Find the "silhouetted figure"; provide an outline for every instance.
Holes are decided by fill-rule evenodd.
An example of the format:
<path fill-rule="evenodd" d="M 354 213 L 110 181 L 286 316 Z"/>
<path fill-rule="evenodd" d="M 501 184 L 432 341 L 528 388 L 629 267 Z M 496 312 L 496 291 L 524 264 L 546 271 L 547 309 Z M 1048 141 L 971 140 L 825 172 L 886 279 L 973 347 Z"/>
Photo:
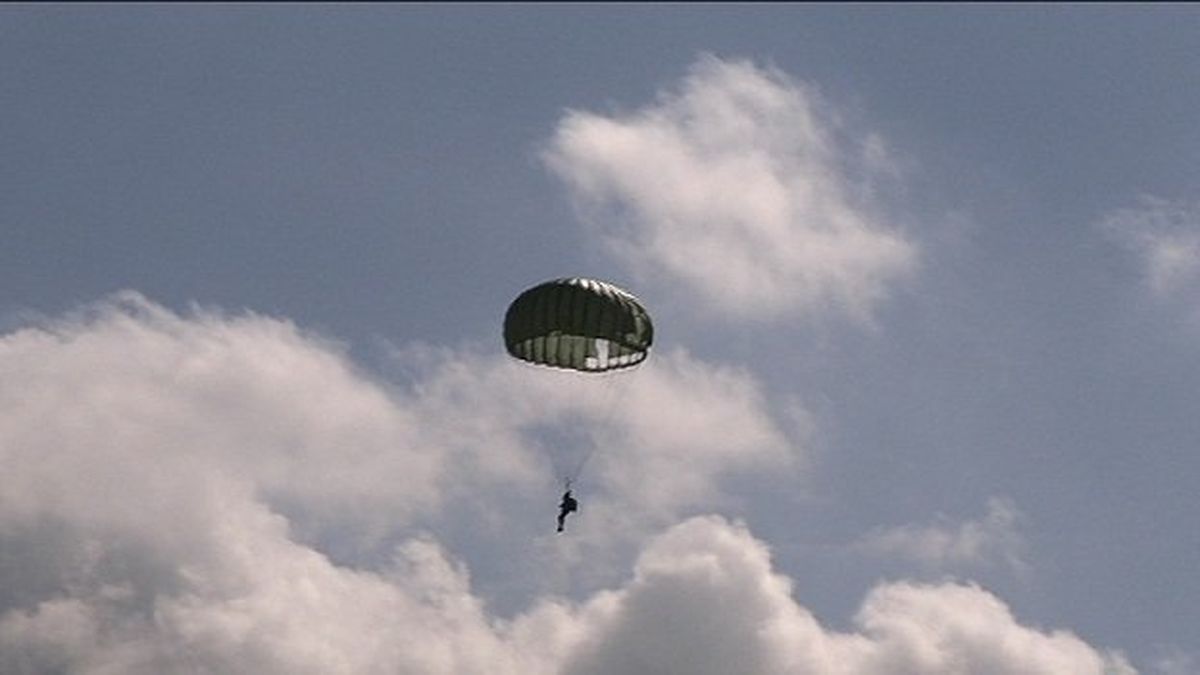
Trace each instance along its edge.
<path fill-rule="evenodd" d="M 558 526 L 557 531 L 561 534 L 564 530 L 564 524 L 567 515 L 578 510 L 578 502 L 572 497 L 570 487 L 564 493 L 559 508 L 560 509 L 557 520 Z"/>

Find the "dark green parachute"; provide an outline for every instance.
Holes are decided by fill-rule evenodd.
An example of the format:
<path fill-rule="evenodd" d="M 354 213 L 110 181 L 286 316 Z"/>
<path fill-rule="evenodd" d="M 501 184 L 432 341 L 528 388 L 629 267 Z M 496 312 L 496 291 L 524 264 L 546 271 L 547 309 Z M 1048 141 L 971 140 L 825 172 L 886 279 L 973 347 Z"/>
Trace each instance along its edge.
<path fill-rule="evenodd" d="M 546 282 L 522 292 L 507 309 L 504 325 L 504 341 L 509 354 L 524 361 L 547 366 L 586 372 L 601 372 L 634 366 L 646 359 L 653 337 L 653 328 L 649 314 L 635 297 L 610 283 L 584 278 L 564 278 Z"/>

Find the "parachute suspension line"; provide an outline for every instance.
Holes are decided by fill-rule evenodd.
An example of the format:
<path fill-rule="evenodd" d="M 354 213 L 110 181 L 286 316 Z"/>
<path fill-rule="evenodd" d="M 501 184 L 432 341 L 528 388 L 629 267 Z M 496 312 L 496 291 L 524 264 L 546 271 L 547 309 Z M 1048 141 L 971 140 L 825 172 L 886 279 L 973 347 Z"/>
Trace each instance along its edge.
<path fill-rule="evenodd" d="M 584 439 L 573 439 L 582 446 L 577 456 L 572 453 L 564 453 L 562 463 L 557 467 L 559 478 L 564 484 L 564 489 L 569 489 L 578 479 L 587 463 L 598 448 L 594 432 Z M 597 410 L 603 411 L 591 417 L 591 421 L 598 429 L 604 422 L 600 420 L 604 410 L 611 406 L 615 402 L 610 393 L 613 388 L 613 380 L 610 373 L 587 374 L 579 373 L 574 373 L 573 378 L 580 382 L 600 380 L 598 388 L 597 405 L 592 407 L 593 413 Z"/>
<path fill-rule="evenodd" d="M 590 393 L 586 399 L 596 403 L 583 411 L 570 404 L 567 409 L 582 415 L 584 423 L 575 428 L 585 433 L 583 437 L 572 439 L 565 444 L 578 452 L 554 455 L 554 466 L 559 479 L 569 486 L 577 480 L 609 428 L 617 408 L 617 388 L 629 385 L 614 378 L 627 376 L 616 372 L 634 369 L 648 357 L 655 333 L 651 317 L 634 295 L 608 282 L 580 277 L 570 277 L 550 280 L 527 289 L 518 295 L 505 312 L 503 338 L 507 353 L 517 360 L 544 367 L 600 378 L 601 392 L 599 396 Z"/>
<path fill-rule="evenodd" d="M 629 386 L 634 374 L 641 366 L 634 366 L 624 372 L 616 371 L 602 373 L 595 377 L 602 378 L 601 391 L 597 397 L 597 404 L 593 408 L 596 414 L 593 419 L 594 431 L 590 440 L 580 457 L 562 477 L 567 488 L 576 482 L 591 459 L 599 449 L 605 435 L 616 415 L 618 402 Z"/>

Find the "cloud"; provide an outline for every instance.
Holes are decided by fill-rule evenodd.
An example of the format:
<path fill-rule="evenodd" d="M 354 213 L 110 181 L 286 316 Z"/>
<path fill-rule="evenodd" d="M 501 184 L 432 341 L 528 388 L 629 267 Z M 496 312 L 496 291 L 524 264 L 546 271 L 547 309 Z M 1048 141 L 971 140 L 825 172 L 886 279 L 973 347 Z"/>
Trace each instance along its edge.
<path fill-rule="evenodd" d="M 1154 663 L 1155 672 L 1161 675 L 1193 675 L 1200 671 L 1200 655 L 1175 647 L 1162 647 L 1158 649 L 1159 655 L 1155 658 Z"/>
<path fill-rule="evenodd" d="M 114 525 L 169 539 L 189 537 L 189 519 L 199 516 L 221 491 L 235 488 L 253 496 L 268 495 L 300 502 L 319 512 L 340 509 L 350 494 L 357 505 L 386 509 L 401 522 L 438 504 L 443 452 L 395 452 L 396 448 L 418 447 L 417 420 L 353 367 L 337 346 L 300 331 L 288 322 L 252 316 L 228 318 L 209 311 L 182 318 L 129 292 L 56 322 L 9 333 L 0 344 L 0 427 L 6 471 L 0 492 L 0 524 L 50 516 L 102 529 Z"/>
<path fill-rule="evenodd" d="M 654 103 L 627 115 L 570 111 L 563 117 L 543 159 L 566 184 L 590 219 L 601 243 L 645 280 L 661 281 L 682 289 L 707 308 L 725 315 L 769 318 L 830 310 L 866 319 L 892 284 L 915 270 L 918 248 L 898 231 L 879 222 L 872 203 L 872 181 L 890 171 L 882 139 L 871 134 L 859 145 L 838 140 L 838 119 L 811 88 L 776 70 L 707 56 L 695 63 L 678 88 L 661 92 Z"/>
<path fill-rule="evenodd" d="M 396 560 L 383 571 L 365 571 L 335 565 L 322 555 L 289 539 L 285 520 L 247 498 L 231 498 L 221 509 L 215 508 L 189 533 L 201 537 L 190 554 L 176 552 L 159 563 L 167 567 L 156 575 L 137 568 L 164 554 L 146 541 L 123 542 L 117 537 L 76 532 L 80 547 L 92 542 L 100 547 L 95 567 L 75 574 L 84 586 L 67 585 L 33 606 L 12 608 L 0 616 L 0 670 L 7 673 L 150 673 L 179 672 L 264 673 L 486 673 L 494 663 L 504 672 L 517 672 L 504 664 L 507 654 L 483 617 L 482 603 L 465 592 L 467 579 L 433 543 L 416 538 L 397 548 Z"/>
<path fill-rule="evenodd" d="M 1139 206 L 1116 210 L 1101 219 L 1099 226 L 1118 242 L 1138 256 L 1148 288 L 1159 298 L 1190 296 L 1200 287 L 1200 204 L 1176 202 L 1148 196 L 1141 198 Z"/>
<path fill-rule="evenodd" d="M 31 612 L 9 612 L 0 622 L 0 641 L 6 672 L 43 672 L 52 668 L 73 672 L 375 673 L 606 673 L 725 673 L 882 675 L 900 673 L 1125 674 L 1134 672 L 1120 655 L 1095 649 L 1067 631 L 1043 631 L 1021 625 L 999 599 L 974 585 L 883 583 L 870 593 L 854 619 L 855 632 L 830 631 L 792 597 L 792 582 L 772 570 L 767 549 L 742 526 L 717 517 L 694 517 L 651 541 L 635 566 L 633 579 L 617 590 L 599 592 L 579 603 L 547 598 L 510 620 L 491 618 L 470 591 L 467 573 L 430 540 L 417 538 L 400 547 L 392 567 L 378 574 L 337 567 L 310 551 L 287 541 L 277 518 L 261 517 L 232 529 L 254 535 L 251 549 L 230 546 L 214 567 L 211 582 L 198 585 L 191 593 L 159 598 L 150 614 L 130 608 L 129 594 L 114 589 L 84 597 L 48 600 Z"/>
<path fill-rule="evenodd" d="M 742 525 L 708 515 L 667 527 L 678 509 L 701 507 L 720 493 L 720 478 L 730 472 L 787 467 L 794 451 L 747 373 L 700 363 L 683 352 L 667 353 L 607 409 L 593 387 L 572 387 L 485 355 L 411 350 L 397 357 L 414 369 L 407 389 L 373 380 L 346 359 L 340 347 L 275 319 L 200 311 L 182 317 L 129 293 L 64 319 L 18 330 L 0 338 L 0 669 L 4 673 L 322 673 L 516 674 L 665 672 L 816 673 L 1128 673 L 1121 657 L 1092 648 L 1071 633 L 1023 627 L 999 599 L 974 585 L 885 583 L 869 593 L 850 632 L 828 630 L 792 596 L 792 582 L 773 570 L 767 548 Z M 585 510 L 577 528 L 639 532 L 632 578 L 569 596 L 538 587 L 515 612 L 495 613 L 467 564 L 484 571 L 506 552 L 447 517 L 466 491 L 487 510 L 500 511 L 546 480 L 538 445 L 548 425 L 573 420 L 599 439 L 620 440 L 594 459 L 596 508 L 631 517 L 605 520 Z M 545 524 L 497 515 L 514 550 L 547 554 L 570 566 L 596 565 L 591 556 L 571 557 L 572 539 L 548 536 L 550 513 Z M 305 534 L 322 519 L 337 523 L 335 534 L 387 525 L 381 555 L 332 555 L 328 541 Z M 465 538 L 464 558 L 451 553 L 448 542 Z"/>
<path fill-rule="evenodd" d="M 164 672 L 160 661 L 199 651 L 216 672 L 236 672 L 235 664 L 288 663 L 287 672 L 367 672 L 344 653 L 393 612 L 409 618 L 412 601 L 389 576 L 386 548 L 433 527 L 445 537 L 471 540 L 476 518 L 516 543 L 552 536 L 553 460 L 594 446 L 580 521 L 594 521 L 577 546 L 598 548 L 669 522 L 678 510 L 719 498 L 721 477 L 732 472 L 787 469 L 798 451 L 776 423 L 755 380 L 742 370 L 707 365 L 678 350 L 659 355 L 633 377 L 589 379 L 518 366 L 505 357 L 450 350 L 411 350 L 396 357 L 415 372 L 407 386 L 379 381 L 349 362 L 341 346 L 273 318 L 199 310 L 179 316 L 131 292 L 62 317 L 0 336 L 0 640 L 3 671 Z M 334 636 L 351 631 L 331 654 L 310 654 L 316 634 Z M 411 667 L 411 671 L 469 672 L 458 660 L 453 667 Z M 432 561 L 429 542 L 400 546 Z M 543 551 L 525 544 L 505 553 L 529 558 Z M 460 658 L 468 654 L 432 637 L 425 641 Z M 548 441 L 554 432 L 574 434 L 562 446 Z M 359 611 L 371 621 L 339 615 Z"/>
<path fill-rule="evenodd" d="M 884 583 L 872 590 L 855 616 L 853 633 L 829 630 L 793 598 L 793 582 L 772 570 L 767 548 L 743 527 L 716 517 L 700 517 L 684 522 L 652 542 L 638 560 L 633 579 L 623 589 L 596 597 L 585 606 L 586 635 L 570 656 L 565 671 L 584 675 L 616 673 L 771 674 L 790 673 L 864 675 L 910 673 L 929 675 L 970 672 L 991 674 L 1134 673 L 1121 656 L 1096 650 L 1068 631 L 1043 631 L 1019 624 L 1001 600 L 977 586 L 960 584 L 923 585 L 904 582 Z"/>
<path fill-rule="evenodd" d="M 1023 516 L 1010 499 L 992 498 L 987 501 L 987 511 L 981 518 L 956 523 L 941 515 L 933 525 L 909 525 L 872 532 L 855 544 L 855 549 L 877 555 L 902 557 L 934 570 L 960 569 L 1000 564 L 1019 574 L 1029 569 L 1025 557 L 1027 545 L 1018 528 Z"/>

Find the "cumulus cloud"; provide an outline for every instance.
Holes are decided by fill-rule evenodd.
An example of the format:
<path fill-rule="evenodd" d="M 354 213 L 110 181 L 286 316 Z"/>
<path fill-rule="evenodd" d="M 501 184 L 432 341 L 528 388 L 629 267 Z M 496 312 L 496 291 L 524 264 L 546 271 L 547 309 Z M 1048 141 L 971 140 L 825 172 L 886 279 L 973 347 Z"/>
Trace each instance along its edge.
<path fill-rule="evenodd" d="M 827 629 L 793 597 L 792 582 L 772 569 L 768 548 L 742 525 L 709 515 L 666 528 L 673 511 L 714 498 L 722 474 L 787 465 L 792 451 L 750 376 L 670 352 L 617 400 L 618 425 L 589 387 L 574 392 L 479 354 L 401 355 L 422 367 L 408 388 L 395 389 L 360 372 L 336 346 L 280 320 L 198 311 L 183 317 L 129 294 L 71 317 L 21 329 L 0 339 L 0 672 L 11 673 L 501 674 L 602 673 L 1132 673 L 1121 657 L 1090 646 L 1071 633 L 1023 626 L 999 599 L 974 585 L 886 583 L 871 591 L 847 633 Z M 497 614 L 476 586 L 467 558 L 450 552 L 454 524 L 442 519 L 461 489 L 493 506 L 546 478 L 537 445 L 548 423 L 579 418 L 589 434 L 622 441 L 594 459 L 599 500 L 649 520 L 630 579 L 573 595 L 535 593 L 516 612 Z M 329 519 L 350 530 L 361 520 L 386 520 L 394 531 L 382 557 L 335 558 L 320 541 L 301 536 L 309 519 Z M 636 474 L 658 474 L 668 487 L 660 494 L 641 496 Z M 533 525 L 505 531 L 539 552 Z M 694 466 L 675 463 L 685 452 L 695 453 Z M 488 566 L 486 550 L 474 566 Z"/>
<path fill-rule="evenodd" d="M 151 612 L 137 612 L 120 591 L 46 601 L 32 611 L 8 613 L 0 622 L 0 638 L 7 672 L 43 672 L 52 668 L 72 672 L 375 673 L 602 673 L 713 673 L 846 675 L 972 673 L 1027 675 L 1068 673 L 1124 675 L 1135 672 L 1119 654 L 1095 649 L 1068 631 L 1044 631 L 1021 625 L 997 597 L 974 585 L 888 583 L 873 589 L 855 616 L 853 633 L 829 630 L 792 597 L 792 582 L 772 570 L 767 548 L 742 526 L 714 516 L 690 519 L 651 541 L 635 565 L 633 578 L 619 589 L 599 592 L 579 603 L 547 598 L 510 620 L 491 618 L 470 591 L 468 575 L 432 541 L 417 538 L 399 549 L 392 568 L 377 574 L 336 567 L 311 551 L 287 542 L 277 520 L 266 517 L 243 529 L 259 533 L 253 551 L 230 547 L 220 564 L 221 577 L 188 594 L 159 598 Z"/>
<path fill-rule="evenodd" d="M 1029 569 L 1025 557 L 1027 545 L 1019 529 L 1023 516 L 1010 499 L 994 498 L 988 500 L 986 513 L 980 518 L 955 522 L 940 514 L 934 523 L 926 525 L 910 525 L 874 531 L 855 544 L 855 548 L 871 554 L 904 558 L 933 570 L 959 569 L 1002 564 L 1018 574 Z"/>
<path fill-rule="evenodd" d="M 1134 673 L 1122 656 L 1095 649 L 1068 631 L 1043 631 L 1020 624 L 1000 599 L 975 585 L 954 584 L 924 585 L 901 582 L 882 584 L 871 591 L 854 618 L 853 632 L 839 632 L 825 627 L 793 597 L 793 582 L 773 571 L 767 547 L 741 526 L 715 517 L 698 517 L 680 524 L 652 542 L 638 560 L 633 578 L 624 588 L 592 598 L 581 615 L 589 626 L 566 662 L 565 672 L 588 674 L 597 673 L 785 674 L 790 673 L 864 675 L 908 673 L 930 675 L 968 672 L 993 674 Z"/>
<path fill-rule="evenodd" d="M 211 513 L 189 534 L 203 538 L 191 554 L 154 551 L 153 542 L 125 541 L 112 535 L 76 532 L 80 547 L 92 542 L 98 549 L 95 568 L 78 571 L 76 584 L 65 584 L 52 595 L 32 605 L 9 609 L 0 616 L 0 670 L 7 673 L 155 673 L 178 672 L 233 673 L 460 673 L 515 672 L 483 614 L 481 602 L 466 592 L 467 578 L 433 543 L 417 538 L 397 548 L 396 560 L 382 571 L 363 571 L 335 565 L 317 552 L 288 539 L 286 521 L 249 499 L 231 499 L 219 513 Z M 162 568 L 155 575 L 139 568 L 157 557 Z"/>
<path fill-rule="evenodd" d="M 682 351 L 666 352 L 632 378 L 589 380 L 515 366 L 507 357 L 445 351 L 397 355 L 421 371 L 405 387 L 376 380 L 347 360 L 341 347 L 277 319 L 199 310 L 182 317 L 129 292 L 66 317 L 13 331 L 0 339 L 0 612 L 0 638 L 8 671 L 164 672 L 158 660 L 200 651 L 215 672 L 285 657 L 307 661 L 315 672 L 369 672 L 337 649 L 322 656 L 320 639 L 293 653 L 291 637 L 318 633 L 366 639 L 368 625 L 392 611 L 411 616 L 376 555 L 362 569 L 338 566 L 328 552 L 362 551 L 343 540 L 361 538 L 365 546 L 400 541 L 425 527 L 453 535 L 455 504 L 467 503 L 510 539 L 526 542 L 551 531 L 554 459 L 570 458 L 573 446 L 596 449 L 589 468 L 590 493 L 579 519 L 595 521 L 589 546 L 663 524 L 678 510 L 718 497 L 720 478 L 729 472 L 789 466 L 797 451 L 768 409 L 756 382 L 746 372 L 703 364 Z M 409 672 L 468 672 L 457 660 L 454 667 L 411 667 Z M 561 447 L 549 440 L 564 429 L 574 433 Z M 466 653 L 432 640 L 460 660 Z M 370 621 L 338 616 L 360 610 Z M 290 660 L 287 672 L 303 671 Z"/>
<path fill-rule="evenodd" d="M 1200 204 L 1171 201 L 1153 197 L 1143 197 L 1137 206 L 1114 211 L 1101 220 L 1100 227 L 1116 240 L 1137 255 L 1142 265 L 1147 286 L 1157 297 L 1166 298 L 1186 294 L 1190 295 L 1200 287 Z"/>
<path fill-rule="evenodd" d="M 723 314 L 757 317 L 795 315 L 827 308 L 865 319 L 894 283 L 915 268 L 918 248 L 895 228 L 881 222 L 871 198 L 871 182 L 889 167 L 883 141 L 873 134 L 860 144 L 838 140 L 838 119 L 812 89 L 777 70 L 709 56 L 700 59 L 676 88 L 661 92 L 656 102 L 632 113 L 607 115 L 576 110 L 566 113 L 544 155 L 547 165 L 567 184 L 605 246 L 644 279 L 663 281 L 685 290 L 704 305 Z"/>
<path fill-rule="evenodd" d="M 205 311 L 184 319 L 134 294 L 124 294 L 65 319 L 13 332 L 0 342 L 0 427 L 6 471 L 0 491 L 0 523 L 50 516 L 103 529 L 114 524 L 163 537 L 190 537 L 188 519 L 199 516 L 221 491 L 233 489 L 291 499 L 319 510 L 335 510 L 348 494 L 360 505 L 385 507 L 400 521 L 437 504 L 443 455 L 438 452 L 393 451 L 420 445 L 415 418 L 357 372 L 337 346 L 305 334 L 287 322 L 252 316 L 229 318 Z M 179 518 L 175 528 L 164 527 L 163 517 Z"/>

